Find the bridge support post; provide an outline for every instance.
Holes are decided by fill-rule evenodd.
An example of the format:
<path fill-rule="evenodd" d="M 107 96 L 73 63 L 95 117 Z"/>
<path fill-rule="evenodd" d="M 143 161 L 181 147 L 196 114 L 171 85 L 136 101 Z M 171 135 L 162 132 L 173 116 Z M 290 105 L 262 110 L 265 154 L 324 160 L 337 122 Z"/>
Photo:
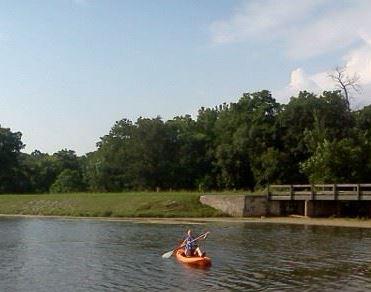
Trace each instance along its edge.
<path fill-rule="evenodd" d="M 312 217 L 314 214 L 314 201 L 305 200 L 304 211 L 304 216 L 308 217 Z"/>

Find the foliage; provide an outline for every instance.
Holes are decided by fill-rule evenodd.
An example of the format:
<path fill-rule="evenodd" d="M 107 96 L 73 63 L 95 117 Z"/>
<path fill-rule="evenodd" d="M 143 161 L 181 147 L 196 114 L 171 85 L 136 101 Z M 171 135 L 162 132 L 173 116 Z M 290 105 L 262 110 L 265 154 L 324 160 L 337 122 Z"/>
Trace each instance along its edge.
<path fill-rule="evenodd" d="M 82 177 L 78 170 L 64 169 L 58 176 L 53 184 L 51 185 L 50 190 L 53 193 L 67 193 L 78 192 L 84 190 L 84 186 L 82 182 Z"/>
<path fill-rule="evenodd" d="M 362 167 L 363 163 L 362 158 L 362 150 L 360 146 L 356 144 L 350 139 L 343 139 L 339 141 L 335 140 L 331 142 L 325 139 L 323 142 L 318 145 L 314 155 L 301 164 L 302 171 L 307 174 L 311 183 L 323 183 L 330 182 L 334 183 L 351 182 L 359 182 L 360 176 L 362 172 Z"/>
<path fill-rule="evenodd" d="M 18 180 L 22 175 L 20 169 L 20 165 L 19 160 L 20 156 L 20 152 L 24 145 L 21 141 L 22 134 L 19 132 L 12 133 L 9 128 L 4 128 L 0 127 L 0 193 L 9 192 L 22 192 L 24 188 L 23 183 L 23 179 Z"/>
<path fill-rule="evenodd" d="M 368 181 L 371 174 L 371 106 L 367 106 L 360 110 L 350 111 L 346 98 L 338 91 L 325 91 L 320 96 L 304 91 L 293 97 L 284 105 L 277 102 L 269 91 L 265 90 L 253 93 L 245 93 L 238 101 L 211 108 L 201 108 L 195 120 L 190 115 L 178 116 L 164 122 L 160 117 L 152 118 L 139 118 L 134 122 L 127 119 L 117 121 L 107 135 L 103 136 L 97 144 L 97 150 L 80 157 L 72 150 L 63 149 L 53 154 L 42 153 L 36 150 L 30 154 L 22 153 L 21 133 L 0 127 L 0 192 L 31 193 L 92 191 L 97 192 L 118 192 L 134 190 L 193 190 L 204 191 L 211 190 L 264 188 L 268 184 L 276 183 L 337 182 L 355 182 Z"/>

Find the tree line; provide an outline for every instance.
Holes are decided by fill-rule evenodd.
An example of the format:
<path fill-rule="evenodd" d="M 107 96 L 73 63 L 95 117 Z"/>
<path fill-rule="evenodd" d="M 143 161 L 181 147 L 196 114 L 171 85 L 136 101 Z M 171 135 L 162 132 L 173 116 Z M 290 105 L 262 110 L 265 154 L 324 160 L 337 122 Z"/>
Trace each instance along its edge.
<path fill-rule="evenodd" d="M 242 189 L 253 190 L 274 183 L 346 183 L 368 182 L 371 176 L 371 105 L 358 110 L 350 110 L 348 100 L 338 91 L 325 91 L 319 95 L 304 91 L 291 98 L 288 104 L 279 104 L 268 91 L 264 91 L 243 94 L 237 102 L 225 103 L 214 108 L 201 108 L 194 120 L 190 115 L 178 116 L 166 121 L 160 118 L 138 118 L 135 122 L 125 119 L 116 122 L 108 134 L 100 138 L 96 151 L 78 157 L 73 150 L 64 149 L 53 154 L 42 153 L 36 150 L 30 154 L 22 153 L 24 145 L 21 140 L 21 133 L 0 127 L 0 193 L 33 193 L 90 191 L 115 192 L 130 190 L 219 190 Z"/>

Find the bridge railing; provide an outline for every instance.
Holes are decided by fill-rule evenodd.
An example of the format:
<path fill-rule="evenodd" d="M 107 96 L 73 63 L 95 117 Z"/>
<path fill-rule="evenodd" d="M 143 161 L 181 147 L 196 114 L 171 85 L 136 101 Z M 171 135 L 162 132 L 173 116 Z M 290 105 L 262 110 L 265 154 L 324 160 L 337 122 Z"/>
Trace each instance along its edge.
<path fill-rule="evenodd" d="M 312 184 L 314 185 L 306 184 L 300 185 L 296 184 L 290 185 L 269 185 L 267 195 L 269 200 L 371 200 L 371 184 L 364 183 L 366 184 Z"/>

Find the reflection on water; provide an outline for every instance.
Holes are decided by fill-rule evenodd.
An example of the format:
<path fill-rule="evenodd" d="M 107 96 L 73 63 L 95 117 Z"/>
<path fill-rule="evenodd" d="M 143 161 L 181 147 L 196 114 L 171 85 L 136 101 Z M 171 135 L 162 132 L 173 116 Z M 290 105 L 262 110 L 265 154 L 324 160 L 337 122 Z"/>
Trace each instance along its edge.
<path fill-rule="evenodd" d="M 371 291 L 371 231 L 367 229 L 286 225 L 219 223 L 189 226 L 185 225 L 146 224 L 85 220 L 29 219 L 5 219 L 0 219 L 0 291 L 126 291 L 130 290 L 211 291 L 239 290 L 250 291 Z M 211 234 L 207 241 L 206 248 L 213 261 L 212 268 L 204 270 L 191 268 L 177 262 L 173 259 L 161 259 L 161 254 L 171 249 L 188 227 L 192 227 L 197 234 L 210 229 Z"/>

